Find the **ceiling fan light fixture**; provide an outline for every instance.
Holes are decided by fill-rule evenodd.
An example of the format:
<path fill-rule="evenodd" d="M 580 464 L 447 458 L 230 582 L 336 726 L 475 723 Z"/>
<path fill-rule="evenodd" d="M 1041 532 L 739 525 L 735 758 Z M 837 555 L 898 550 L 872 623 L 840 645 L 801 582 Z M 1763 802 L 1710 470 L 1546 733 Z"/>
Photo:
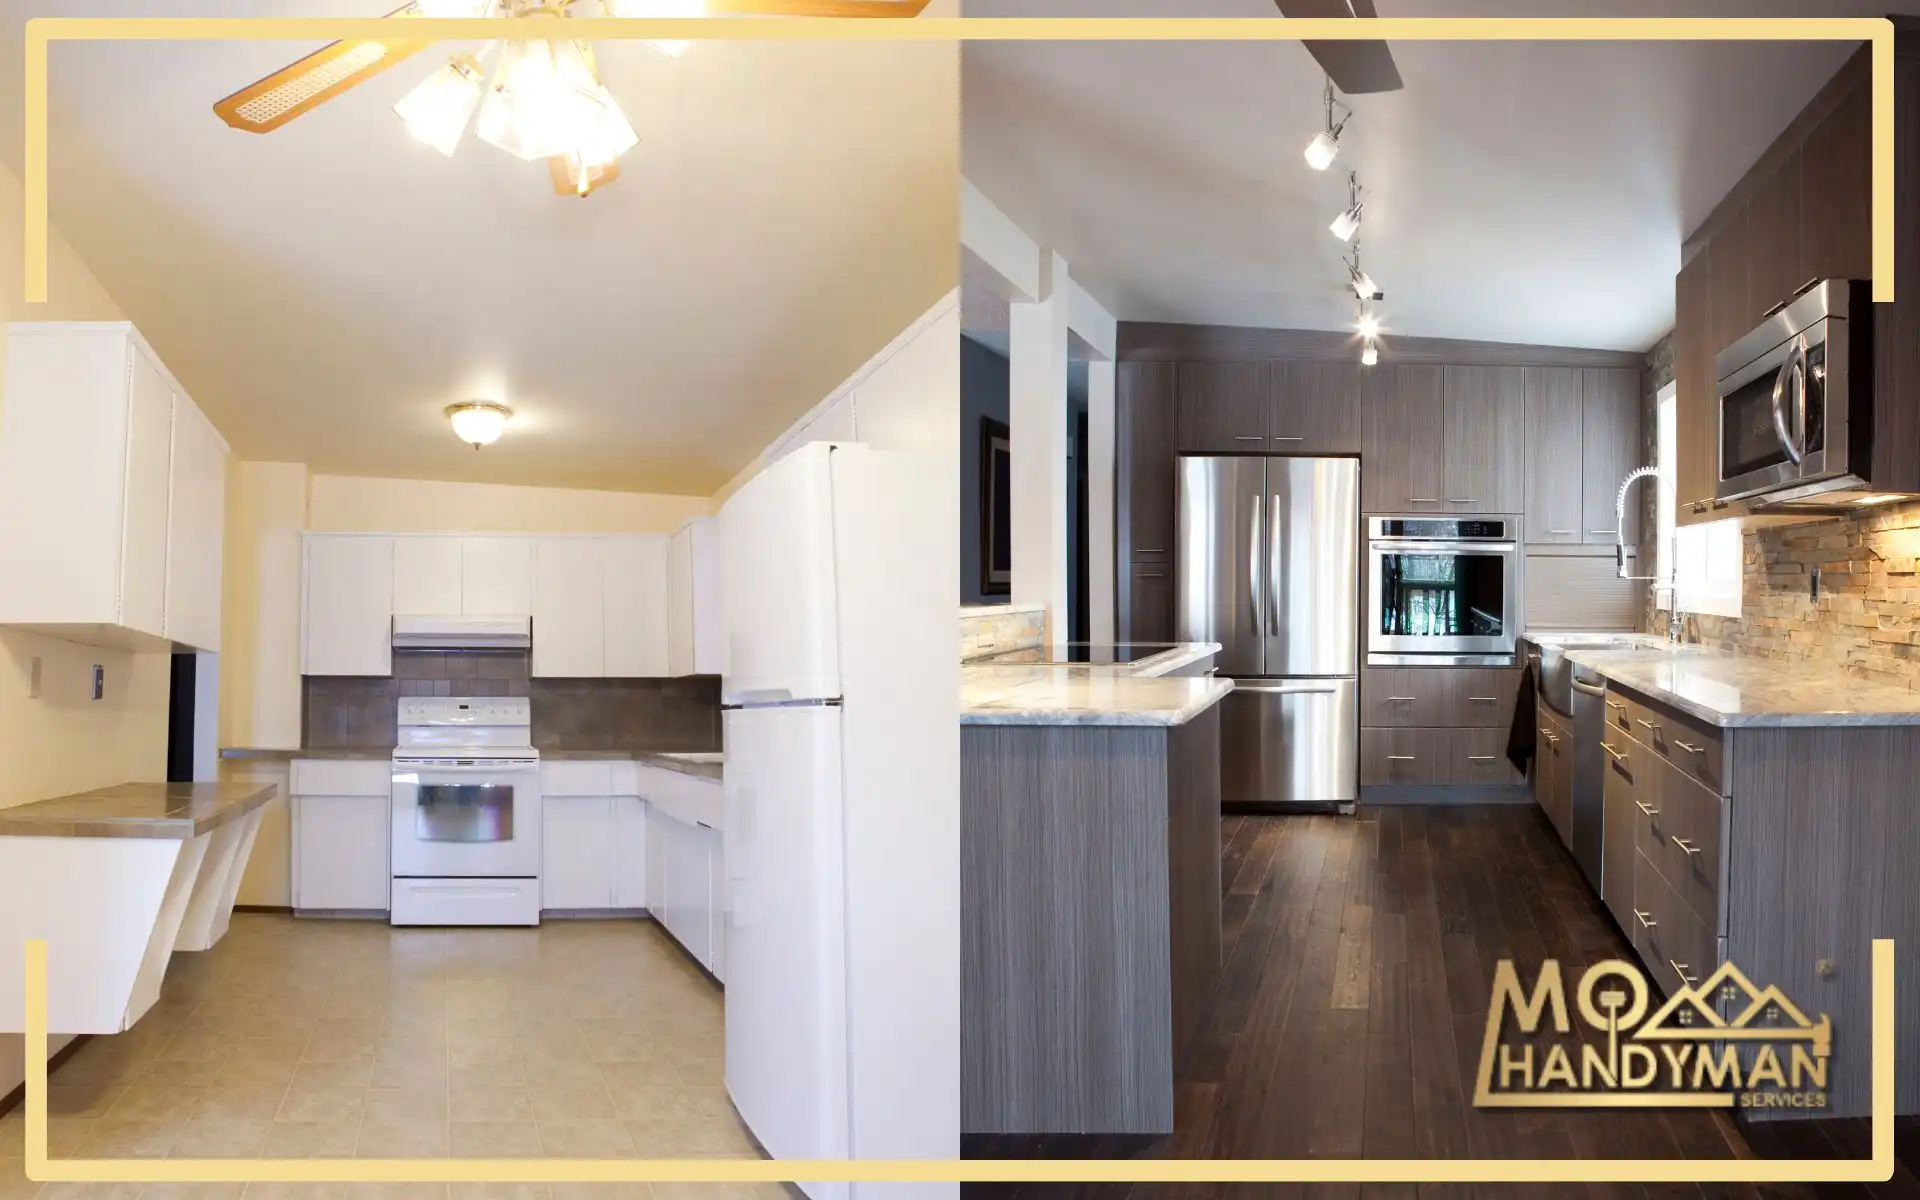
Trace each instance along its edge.
<path fill-rule="evenodd" d="M 475 133 L 483 140 L 524 160 L 538 160 L 573 151 L 600 119 L 611 98 L 597 80 L 581 46 L 569 39 L 535 40 L 511 42 L 504 49 L 496 80 L 480 107 Z"/>
<path fill-rule="evenodd" d="M 659 18 L 697 18 L 707 14 L 707 0 L 608 0 L 612 15 L 620 17 Z M 648 43 L 657 51 L 670 57 L 679 57 L 689 44 L 686 40 L 652 40 Z"/>
<path fill-rule="evenodd" d="M 413 137 L 447 156 L 453 155 L 484 90 L 485 82 L 476 60 L 462 54 L 456 57 L 415 86 L 393 108 Z"/>
<path fill-rule="evenodd" d="M 506 406 L 488 401 L 475 401 L 450 406 L 445 410 L 456 435 L 477 450 L 498 440 L 513 413 Z"/>

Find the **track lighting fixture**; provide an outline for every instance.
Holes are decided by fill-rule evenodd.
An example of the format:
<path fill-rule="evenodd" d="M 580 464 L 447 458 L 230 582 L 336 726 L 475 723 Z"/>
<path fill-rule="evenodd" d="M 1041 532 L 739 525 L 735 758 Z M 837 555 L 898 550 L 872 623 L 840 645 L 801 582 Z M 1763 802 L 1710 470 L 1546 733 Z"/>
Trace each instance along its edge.
<path fill-rule="evenodd" d="M 1351 110 L 1336 100 L 1333 83 L 1330 77 L 1326 81 L 1324 96 L 1325 116 L 1325 128 L 1312 139 L 1303 154 L 1310 168 L 1319 171 L 1326 170 L 1334 160 L 1338 152 L 1338 142 L 1345 124 L 1351 115 Z M 1336 124 L 1334 110 L 1337 104 L 1344 114 Z"/>
<path fill-rule="evenodd" d="M 1380 332 L 1380 326 L 1376 315 L 1369 309 L 1363 307 L 1358 318 L 1357 327 L 1358 331 L 1362 337 L 1370 341 L 1376 338 Z"/>
<path fill-rule="evenodd" d="M 1357 172 L 1349 171 L 1349 206 L 1332 221 L 1329 227 L 1331 232 L 1342 241 L 1350 241 L 1358 231 L 1361 225 L 1364 206 L 1360 200 L 1361 188 L 1357 181 Z"/>
<path fill-rule="evenodd" d="M 1345 260 L 1349 270 L 1350 284 L 1360 301 L 1377 300 L 1382 299 L 1383 295 L 1377 285 L 1368 274 L 1361 269 L 1359 245 L 1357 241 L 1353 243 L 1352 258 Z"/>
<path fill-rule="evenodd" d="M 1369 338 L 1364 345 L 1360 360 L 1362 365 L 1369 367 L 1376 365 L 1378 361 L 1378 349 L 1375 341 Z"/>

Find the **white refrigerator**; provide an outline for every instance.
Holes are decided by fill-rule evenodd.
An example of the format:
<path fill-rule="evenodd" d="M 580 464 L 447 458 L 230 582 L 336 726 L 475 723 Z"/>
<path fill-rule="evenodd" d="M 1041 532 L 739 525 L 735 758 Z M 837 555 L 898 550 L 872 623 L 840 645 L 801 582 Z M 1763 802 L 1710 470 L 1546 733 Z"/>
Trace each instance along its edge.
<path fill-rule="evenodd" d="M 731 1099 L 761 1144 L 777 1159 L 959 1157 L 959 753 L 955 533 L 955 487 L 947 458 L 849 443 L 811 443 L 770 465 L 727 501 L 719 516 L 728 649 L 722 692 L 727 765 L 728 974 L 725 992 L 725 1077 Z M 812 1200 L 957 1196 L 957 1185 L 801 1183 Z"/>

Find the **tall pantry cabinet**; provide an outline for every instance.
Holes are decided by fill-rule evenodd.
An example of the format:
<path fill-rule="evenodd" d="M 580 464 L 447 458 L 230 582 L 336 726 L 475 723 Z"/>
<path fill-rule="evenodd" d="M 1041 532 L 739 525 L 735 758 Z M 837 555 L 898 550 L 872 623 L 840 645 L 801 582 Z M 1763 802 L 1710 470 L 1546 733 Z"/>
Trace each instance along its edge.
<path fill-rule="evenodd" d="M 4 398 L 0 400 L 0 593 L 0 625 L 23 627 L 81 643 L 142 649 L 178 646 L 212 653 L 219 649 L 227 444 L 131 324 L 124 322 L 16 323 L 7 327 Z"/>

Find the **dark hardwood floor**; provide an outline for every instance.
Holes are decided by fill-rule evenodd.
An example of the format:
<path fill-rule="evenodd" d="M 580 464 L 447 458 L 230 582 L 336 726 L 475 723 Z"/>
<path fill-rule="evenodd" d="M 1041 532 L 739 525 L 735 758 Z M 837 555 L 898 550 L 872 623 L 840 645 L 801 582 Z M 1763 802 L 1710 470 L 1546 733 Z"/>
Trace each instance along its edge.
<path fill-rule="evenodd" d="M 1223 824 L 1224 964 L 1211 1012 L 1187 1052 L 1177 1083 L 1175 1132 L 1166 1138 L 967 1136 L 962 1149 L 967 1158 L 1620 1157 L 1865 1157 L 1865 1122 L 1778 1123 L 1748 1138 L 1725 1113 L 1698 1111 L 1483 1111 L 1471 1106 L 1472 1078 L 1496 960 L 1512 958 L 1526 980 L 1541 959 L 1557 958 L 1570 979 L 1601 958 L 1631 958 L 1631 951 L 1539 810 L 1531 805 L 1362 808 L 1357 816 L 1226 817 Z M 1920 1126 L 1900 1123 L 1901 1167 L 1892 1183 L 1841 1187 L 1721 1185 L 1086 1185 L 983 1185 L 964 1188 L 968 1196 L 1041 1200 L 1151 1200 L 1160 1196 L 1343 1197 L 1359 1200 L 1462 1200 L 1495 1196 L 1589 1196 L 1637 1200 L 1830 1196 L 1876 1200 L 1920 1196 Z"/>

